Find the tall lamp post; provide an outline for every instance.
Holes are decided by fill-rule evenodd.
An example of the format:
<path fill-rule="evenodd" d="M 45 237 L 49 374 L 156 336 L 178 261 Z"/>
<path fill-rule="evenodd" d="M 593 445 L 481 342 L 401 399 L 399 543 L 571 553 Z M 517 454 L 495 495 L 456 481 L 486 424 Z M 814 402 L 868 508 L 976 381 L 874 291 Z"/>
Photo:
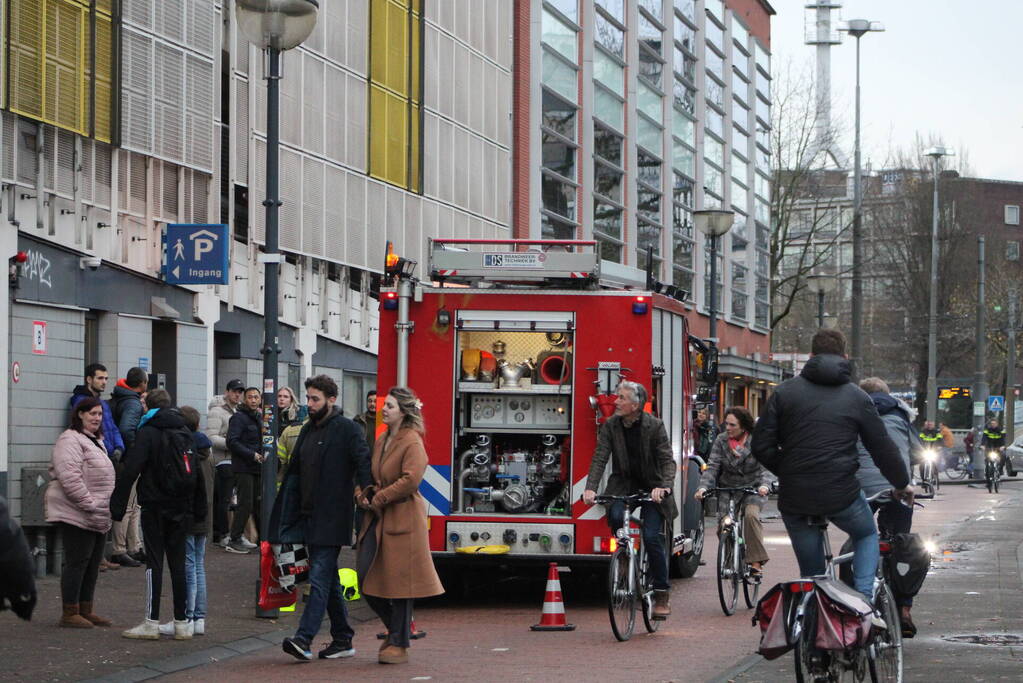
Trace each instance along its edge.
<path fill-rule="evenodd" d="M 939 165 L 941 157 L 955 155 L 952 150 L 942 147 L 931 147 L 923 153 L 933 159 L 933 207 L 931 241 L 930 285 L 928 337 L 928 363 L 926 419 L 936 423 L 937 397 L 937 381 L 936 377 L 937 355 L 936 345 L 937 341 L 937 309 L 939 246 L 938 242 L 939 230 Z"/>
<path fill-rule="evenodd" d="M 266 52 L 268 57 L 267 96 L 266 195 L 263 203 L 265 210 L 265 249 L 259 259 L 265 266 L 264 296 L 263 395 L 265 420 L 263 442 L 261 521 L 260 537 L 264 540 L 269 537 L 269 522 L 276 489 L 277 388 L 279 344 L 278 294 L 278 275 L 281 258 L 278 245 L 279 225 L 279 83 L 281 76 L 281 52 L 297 47 L 306 40 L 315 27 L 319 5 L 317 0 L 235 0 L 238 27 L 249 42 Z M 256 604 L 256 617 L 275 617 L 278 610 L 262 611 Z"/>
<path fill-rule="evenodd" d="M 856 19 L 841 24 L 838 30 L 847 32 L 856 39 L 855 118 L 854 175 L 853 246 L 851 318 L 851 349 L 854 373 L 859 371 L 857 366 L 862 362 L 863 287 L 862 264 L 863 260 L 862 229 L 861 147 L 860 66 L 860 39 L 865 33 L 885 31 L 882 23 L 861 19 Z"/>
<path fill-rule="evenodd" d="M 838 278 L 833 275 L 825 274 L 814 274 L 807 277 L 807 286 L 809 290 L 817 295 L 817 308 L 818 328 L 824 329 L 825 325 L 825 296 L 834 292 L 838 284 Z"/>
<path fill-rule="evenodd" d="M 728 210 L 712 209 L 694 211 L 693 216 L 695 225 L 698 230 L 709 237 L 711 242 L 710 261 L 710 280 L 709 337 L 712 342 L 717 343 L 717 266 L 718 238 L 730 230 L 734 221 L 735 212 Z"/>

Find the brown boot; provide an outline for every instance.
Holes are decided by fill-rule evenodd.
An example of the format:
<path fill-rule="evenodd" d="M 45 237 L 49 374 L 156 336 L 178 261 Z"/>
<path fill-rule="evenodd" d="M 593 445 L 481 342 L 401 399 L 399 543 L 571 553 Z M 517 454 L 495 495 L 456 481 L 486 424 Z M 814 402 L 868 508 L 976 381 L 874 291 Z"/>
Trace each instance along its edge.
<path fill-rule="evenodd" d="M 671 613 L 669 602 L 671 593 L 667 590 L 654 590 L 652 616 L 653 620 L 665 620 Z"/>
<path fill-rule="evenodd" d="M 93 624 L 89 621 L 80 615 L 78 603 L 65 603 L 63 606 L 63 614 L 58 623 L 59 626 L 73 628 L 93 628 Z"/>
<path fill-rule="evenodd" d="M 112 622 L 93 613 L 93 601 L 86 602 L 84 601 L 79 604 L 79 613 L 81 617 L 89 621 L 92 625 L 100 627 L 108 627 L 112 626 Z"/>
<path fill-rule="evenodd" d="M 406 663 L 408 660 L 407 648 L 392 645 L 388 645 L 379 652 L 378 659 L 379 663 L 384 664 L 397 664 Z"/>

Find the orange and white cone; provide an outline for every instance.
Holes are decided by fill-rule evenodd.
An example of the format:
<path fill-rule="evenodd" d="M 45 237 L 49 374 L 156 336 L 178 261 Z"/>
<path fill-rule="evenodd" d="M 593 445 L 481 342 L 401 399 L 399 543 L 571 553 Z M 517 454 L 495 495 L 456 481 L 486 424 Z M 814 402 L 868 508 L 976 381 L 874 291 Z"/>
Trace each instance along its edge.
<path fill-rule="evenodd" d="M 557 564 L 552 561 L 549 565 L 548 577 L 541 619 L 539 623 L 530 628 L 534 631 L 570 631 L 575 629 L 575 625 L 566 623 L 565 612 Z"/>

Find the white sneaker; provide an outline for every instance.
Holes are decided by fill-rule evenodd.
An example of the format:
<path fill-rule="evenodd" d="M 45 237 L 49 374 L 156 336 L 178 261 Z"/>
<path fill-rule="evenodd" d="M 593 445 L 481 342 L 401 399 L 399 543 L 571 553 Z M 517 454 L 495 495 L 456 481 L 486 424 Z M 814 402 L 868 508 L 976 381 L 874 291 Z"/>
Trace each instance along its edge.
<path fill-rule="evenodd" d="M 246 537 L 242 536 L 239 542 L 245 547 L 251 550 L 259 547 L 258 545 L 249 541 Z"/>
<path fill-rule="evenodd" d="M 193 622 L 186 619 L 184 620 L 174 620 L 174 640 L 187 640 L 193 638 Z"/>
<path fill-rule="evenodd" d="M 205 618 L 200 618 L 192 621 L 193 629 L 193 635 L 198 636 L 205 635 Z"/>
<path fill-rule="evenodd" d="M 174 621 L 172 620 L 165 623 L 159 625 L 159 631 L 160 635 L 174 636 Z"/>
<path fill-rule="evenodd" d="M 225 534 L 216 544 L 222 547 L 226 549 L 230 543 L 231 539 L 229 534 Z"/>
<path fill-rule="evenodd" d="M 131 639 L 141 639 L 158 640 L 160 636 L 159 621 L 152 619 L 145 619 L 142 623 L 133 628 L 122 632 L 123 637 Z"/>

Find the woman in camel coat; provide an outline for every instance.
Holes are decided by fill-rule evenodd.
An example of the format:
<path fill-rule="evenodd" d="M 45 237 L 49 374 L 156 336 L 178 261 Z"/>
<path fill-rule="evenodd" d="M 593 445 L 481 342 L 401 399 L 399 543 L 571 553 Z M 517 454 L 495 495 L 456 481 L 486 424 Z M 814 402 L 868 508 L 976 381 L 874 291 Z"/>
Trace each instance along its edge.
<path fill-rule="evenodd" d="M 356 499 L 360 507 L 366 510 L 358 543 L 358 566 L 360 591 L 388 629 L 388 638 L 384 641 L 379 654 L 380 663 L 402 663 L 407 661 L 413 599 L 442 594 L 443 589 L 434 567 L 429 547 L 426 504 L 418 489 L 428 462 L 422 439 L 423 427 L 420 401 L 408 388 L 396 387 L 391 389 L 383 404 L 382 417 L 389 430 L 375 442 L 371 464 L 374 484 L 363 491 L 356 490 Z"/>

